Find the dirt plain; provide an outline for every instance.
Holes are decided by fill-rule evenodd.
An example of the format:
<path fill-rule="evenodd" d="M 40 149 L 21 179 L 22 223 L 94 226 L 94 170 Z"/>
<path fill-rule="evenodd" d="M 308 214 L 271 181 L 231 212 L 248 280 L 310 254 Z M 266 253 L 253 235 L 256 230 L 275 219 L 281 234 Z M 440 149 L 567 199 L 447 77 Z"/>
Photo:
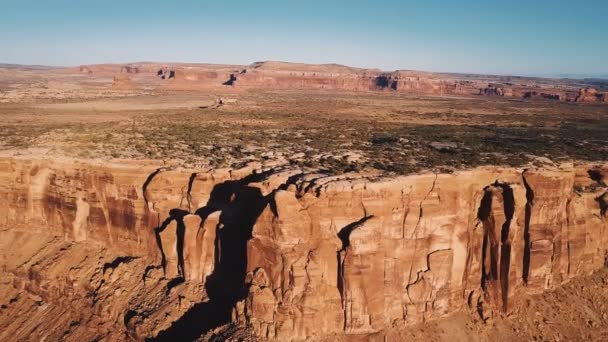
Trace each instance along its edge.
<path fill-rule="evenodd" d="M 111 91 L 111 77 L 43 70 L 25 70 L 5 69 L 3 100 L 0 104 L 0 147 L 3 155 L 46 155 L 60 158 L 151 159 L 202 167 L 230 167 L 254 160 L 295 164 L 322 169 L 332 173 L 367 170 L 403 174 L 432 169 L 459 169 L 485 165 L 522 166 L 544 157 L 556 162 L 564 160 L 607 160 L 608 106 L 601 104 L 585 104 L 550 100 L 479 96 L 435 96 L 397 93 L 389 91 L 361 92 L 307 89 L 242 89 L 223 86 L 200 91 L 175 91 L 148 81 L 140 89 L 128 91 Z M 214 105 L 218 97 L 226 101 L 222 107 Z"/>

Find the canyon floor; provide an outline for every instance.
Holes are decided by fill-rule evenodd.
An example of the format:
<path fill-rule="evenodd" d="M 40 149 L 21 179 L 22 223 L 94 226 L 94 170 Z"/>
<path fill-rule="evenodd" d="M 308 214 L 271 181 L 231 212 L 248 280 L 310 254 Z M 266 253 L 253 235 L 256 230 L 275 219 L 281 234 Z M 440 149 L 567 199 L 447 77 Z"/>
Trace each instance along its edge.
<path fill-rule="evenodd" d="M 575 196 L 588 199 L 594 213 L 586 227 L 605 227 L 607 192 L 608 104 L 561 101 L 548 96 L 489 96 L 451 93 L 433 94 L 390 90 L 315 89 L 308 87 L 234 87 L 226 85 L 174 88 L 154 75 L 131 75 L 131 70 L 82 67 L 79 70 L 0 66 L 0 158 L 4 166 L 0 189 L 6 197 L 0 204 L 5 212 L 0 220 L 0 338 L 7 340 L 37 340 L 44 335 L 53 340 L 108 340 L 119 336 L 125 340 L 170 340 L 175 338 L 218 340 L 263 340 L 283 337 L 274 334 L 282 330 L 268 319 L 255 328 L 244 325 L 235 315 L 254 315 L 250 312 L 232 313 L 232 324 L 218 317 L 218 324 L 192 328 L 202 285 L 182 265 L 174 279 L 165 271 L 167 242 L 160 242 L 162 230 L 175 219 L 178 225 L 185 216 L 194 216 L 191 191 L 203 173 L 212 174 L 214 190 L 221 180 L 216 170 L 229 170 L 231 186 L 249 186 L 233 176 L 233 171 L 252 167 L 263 170 L 281 170 L 284 184 L 267 191 L 265 199 L 283 191 L 297 192 L 298 201 L 311 193 L 322 199 L 327 189 L 315 188 L 321 176 L 308 183 L 308 175 L 320 175 L 347 181 L 349 189 L 356 189 L 357 178 L 384 180 L 403 176 L 436 175 L 412 206 L 420 212 L 414 230 L 422 225 L 423 209 L 433 199 L 437 175 L 457 175 L 484 167 L 495 168 L 495 181 L 478 188 L 468 205 L 477 228 L 481 223 L 484 193 L 506 203 L 515 189 L 527 203 L 516 202 L 528 230 L 530 210 L 536 214 L 525 177 L 522 184 L 502 178 L 504 170 L 589 168 L 588 180 L 573 171 L 572 181 L 539 181 L 533 185 L 537 203 L 543 203 L 542 183 L 549 189 L 567 188 L 568 197 L 546 203 L 560 203 L 556 213 L 568 212 Z M 608 340 L 608 268 L 570 275 L 570 242 L 568 244 L 567 280 L 556 281 L 544 287 L 547 291 L 529 294 L 520 280 L 500 290 L 510 298 L 508 313 L 473 304 L 423 321 L 377 329 L 369 313 L 360 314 L 370 321 L 364 324 L 344 313 L 340 318 L 346 330 L 351 323 L 353 327 L 349 334 L 323 327 L 329 333 L 319 335 L 299 331 L 294 338 L 320 341 L 472 341 L 521 340 L 521 341 Z M 258 268 L 247 265 L 248 283 L 262 293 L 270 282 L 273 289 L 281 287 L 270 270 L 259 276 Z M 580 223 L 569 216 L 560 221 L 546 213 L 551 204 L 538 206 L 548 222 L 540 225 L 564 227 Z M 116 168 L 96 176 L 82 175 L 102 165 L 124 165 L 143 170 L 131 179 L 135 171 Z M 332 264 L 338 251 L 338 272 L 348 266 L 348 237 L 339 251 L 330 250 Z M 274 219 L 269 227 L 288 223 L 278 222 L 279 213 L 291 207 L 276 199 L 268 200 Z M 382 214 L 368 213 L 361 194 L 362 219 L 345 226 L 354 230 Z M 532 80 L 545 88 L 548 83 L 554 90 L 572 86 L 572 81 Z M 333 291 L 346 302 L 343 288 L 351 285 L 332 275 Z M 104 201 L 105 224 L 93 220 L 95 203 Z M 119 229 L 119 238 L 90 238 L 103 230 Z M 163 228 L 155 235 L 160 251 L 134 252 L 155 245 L 153 235 L 140 231 Z M 119 189 L 91 193 L 98 183 L 113 183 Z M 235 190 L 225 206 L 218 205 L 225 214 L 241 193 Z M 405 233 L 407 211 L 401 219 L 397 210 L 385 215 L 403 223 Z M 608 246 L 594 246 L 594 265 L 604 264 L 596 260 Z M 300 276 L 293 263 L 288 278 L 296 285 Z M 421 258 L 431 272 L 431 248 Z M 559 248 L 561 234 L 552 235 L 552 251 Z M 420 284 L 421 278 L 412 278 L 412 269 L 405 285 Z M 128 246 L 132 254 L 118 253 L 115 246 Z M 163 273 L 159 265 L 146 261 L 163 258 Z M 305 267 L 306 279 L 313 268 L 309 259 Z M 174 180 L 157 174 L 180 173 Z M 78 305 L 88 305 L 87 313 L 78 313 Z M 204 188 L 211 204 L 215 192 Z M 267 223 L 256 216 L 255 228 Z M 112 296 L 131 296 L 119 302 Z M 586 243 L 596 243 L 588 232 Z M 36 179 L 46 168 L 44 181 Z M 60 169 L 64 163 L 75 172 Z M 134 86 L 124 74 L 138 81 Z M 86 217 L 80 214 L 86 201 Z"/>

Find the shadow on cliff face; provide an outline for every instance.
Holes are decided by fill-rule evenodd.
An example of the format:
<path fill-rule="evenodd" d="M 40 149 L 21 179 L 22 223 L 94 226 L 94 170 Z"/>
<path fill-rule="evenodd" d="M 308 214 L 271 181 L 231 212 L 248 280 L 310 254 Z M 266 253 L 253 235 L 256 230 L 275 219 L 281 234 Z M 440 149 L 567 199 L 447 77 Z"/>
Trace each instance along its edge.
<path fill-rule="evenodd" d="M 383 75 L 382 76 L 378 76 L 375 80 L 375 84 L 377 88 L 384 89 L 389 88 L 393 90 L 397 90 L 397 83 L 394 79 L 393 81 L 389 76 Z"/>
<path fill-rule="evenodd" d="M 230 76 L 228 80 L 222 83 L 223 85 L 228 86 L 234 86 L 234 84 L 237 80 L 237 78 L 235 74 L 230 74 Z"/>
<path fill-rule="evenodd" d="M 512 188 L 507 184 L 497 182 L 485 188 L 483 197 L 478 210 L 478 219 L 482 222 L 484 230 L 484 236 L 482 245 L 481 284 L 482 289 L 491 296 L 496 303 L 500 302 L 503 311 L 506 312 L 508 308 L 509 274 L 511 259 L 511 251 L 510 226 L 514 215 L 515 207 L 515 202 Z M 496 190 L 499 190 L 504 214 L 505 222 L 500 226 L 500 237 L 496 229 L 496 223 L 492 209 L 494 196 Z"/>
<path fill-rule="evenodd" d="M 591 169 L 587 171 L 589 176 L 592 180 L 596 182 L 600 185 L 605 185 L 603 178 L 604 178 L 600 170 L 596 169 Z"/>
<path fill-rule="evenodd" d="M 247 242 L 252 236 L 253 225 L 269 201 L 258 189 L 247 185 L 252 182 L 256 182 L 264 178 L 266 174 L 254 174 L 240 180 L 234 181 L 229 181 L 216 185 L 212 191 L 207 205 L 196 210 L 195 214 L 200 216 L 203 223 L 212 212 L 221 211 L 215 244 L 215 263 L 213 273 L 206 278 L 205 287 L 209 300 L 195 305 L 167 329 L 147 341 L 189 341 L 194 340 L 210 330 L 230 322 L 232 309 L 237 301 L 243 300 L 247 296 L 248 290 L 245 285 L 247 258 Z M 184 213 L 171 210 L 177 215 L 174 219 L 178 220 L 178 256 L 180 272 L 183 272 L 183 231 L 180 245 L 179 216 Z M 172 219 L 172 213 L 167 220 Z M 159 244 L 163 257 L 162 248 Z"/>
<path fill-rule="evenodd" d="M 161 256 L 161 266 L 166 277 L 166 271 L 167 261 L 165 252 L 162 245 L 161 234 L 174 219 L 177 223 L 176 234 L 177 239 L 176 242 L 176 248 L 178 260 L 178 271 L 179 277 L 183 279 L 185 275 L 184 264 L 184 257 L 183 252 L 184 246 L 185 226 L 183 218 L 190 213 L 188 211 L 177 208 L 170 210 L 168 218 L 158 227 L 154 229 L 157 246 L 159 249 Z"/>
<path fill-rule="evenodd" d="M 526 205 L 525 210 L 524 233 L 524 251 L 522 273 L 522 277 L 524 284 L 528 284 L 529 271 L 530 267 L 530 251 L 531 247 L 530 234 L 529 232 L 530 228 L 532 214 L 532 210 L 534 205 L 534 191 L 526 180 L 525 171 L 522 178 L 526 191 Z"/>
<path fill-rule="evenodd" d="M 608 192 L 607 192 L 602 195 L 596 198 L 597 203 L 598 202 L 600 209 L 600 216 L 605 218 L 607 216 L 608 208 Z"/>
<path fill-rule="evenodd" d="M 373 217 L 373 215 L 368 215 L 370 216 L 365 216 L 359 220 L 351 223 L 347 225 L 340 229 L 337 235 L 342 243 L 342 248 L 336 252 L 338 269 L 337 274 L 337 286 L 341 297 L 341 301 L 343 304 L 344 314 L 346 323 L 346 311 L 344 308 L 345 295 L 344 288 L 344 260 L 346 253 L 347 248 L 350 246 L 350 236 L 352 232 L 363 225 L 367 221 Z"/>

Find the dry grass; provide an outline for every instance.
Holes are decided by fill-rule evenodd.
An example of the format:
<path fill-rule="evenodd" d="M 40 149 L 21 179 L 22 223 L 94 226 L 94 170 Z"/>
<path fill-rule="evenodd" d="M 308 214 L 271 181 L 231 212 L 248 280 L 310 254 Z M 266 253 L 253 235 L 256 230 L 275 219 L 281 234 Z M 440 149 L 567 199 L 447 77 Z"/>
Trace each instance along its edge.
<path fill-rule="evenodd" d="M 115 158 L 176 160 L 184 165 L 197 166 L 235 166 L 251 160 L 270 160 L 321 169 L 333 173 L 364 170 L 374 170 L 402 174 L 428 169 L 448 170 L 483 165 L 522 165 L 530 161 L 530 155 L 547 157 L 551 159 L 608 160 L 608 106 L 594 106 L 555 102 L 513 100 L 485 97 L 461 98 L 404 96 L 391 93 L 345 93 L 310 91 L 259 92 L 224 93 L 238 102 L 218 108 L 205 108 L 217 94 L 185 93 L 167 93 L 154 96 L 137 96 L 119 99 L 87 100 L 38 101 L 31 103 L 0 104 L 0 148 L 6 153 L 25 153 L 33 148 L 57 155 L 82 158 Z M 447 144 L 448 148 L 437 148 L 432 142 Z"/>

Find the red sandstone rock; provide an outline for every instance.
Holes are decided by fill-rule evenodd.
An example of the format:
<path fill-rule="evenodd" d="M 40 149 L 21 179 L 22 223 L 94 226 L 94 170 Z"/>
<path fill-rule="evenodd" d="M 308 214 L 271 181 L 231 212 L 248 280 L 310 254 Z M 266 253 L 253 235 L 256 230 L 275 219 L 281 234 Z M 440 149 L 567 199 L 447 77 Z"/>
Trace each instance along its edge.
<path fill-rule="evenodd" d="M 209 173 L 134 164 L 123 165 L 1 159 L 0 164 L 0 242 L 5 263 L 3 277 L 12 281 L 0 284 L 9 301 L 15 292 L 23 294 L 8 310 L 35 312 L 43 302 L 59 320 L 77 320 L 68 333 L 73 339 L 92 339 L 100 336 L 141 339 L 171 332 L 171 324 L 196 305 L 212 305 L 218 315 L 233 308 L 233 320 L 261 337 L 295 340 L 338 334 L 369 333 L 437 318 L 467 307 L 478 308 L 484 316 L 493 311 L 511 311 L 510 302 L 520 293 L 535 293 L 551 289 L 574 277 L 588 274 L 602 267 L 608 247 L 605 218 L 608 198 L 605 182 L 608 166 L 522 170 L 489 167 L 449 174 L 429 174 L 371 180 L 361 177 L 330 177 L 293 170 L 219 170 Z M 47 325 L 48 314 L 32 315 L 26 320 L 3 326 L 0 337 L 22 338 L 26 332 L 59 339 L 61 324 Z M 68 300 L 78 304 L 78 311 L 63 304 Z M 201 325 L 211 316 L 201 315 Z"/>

